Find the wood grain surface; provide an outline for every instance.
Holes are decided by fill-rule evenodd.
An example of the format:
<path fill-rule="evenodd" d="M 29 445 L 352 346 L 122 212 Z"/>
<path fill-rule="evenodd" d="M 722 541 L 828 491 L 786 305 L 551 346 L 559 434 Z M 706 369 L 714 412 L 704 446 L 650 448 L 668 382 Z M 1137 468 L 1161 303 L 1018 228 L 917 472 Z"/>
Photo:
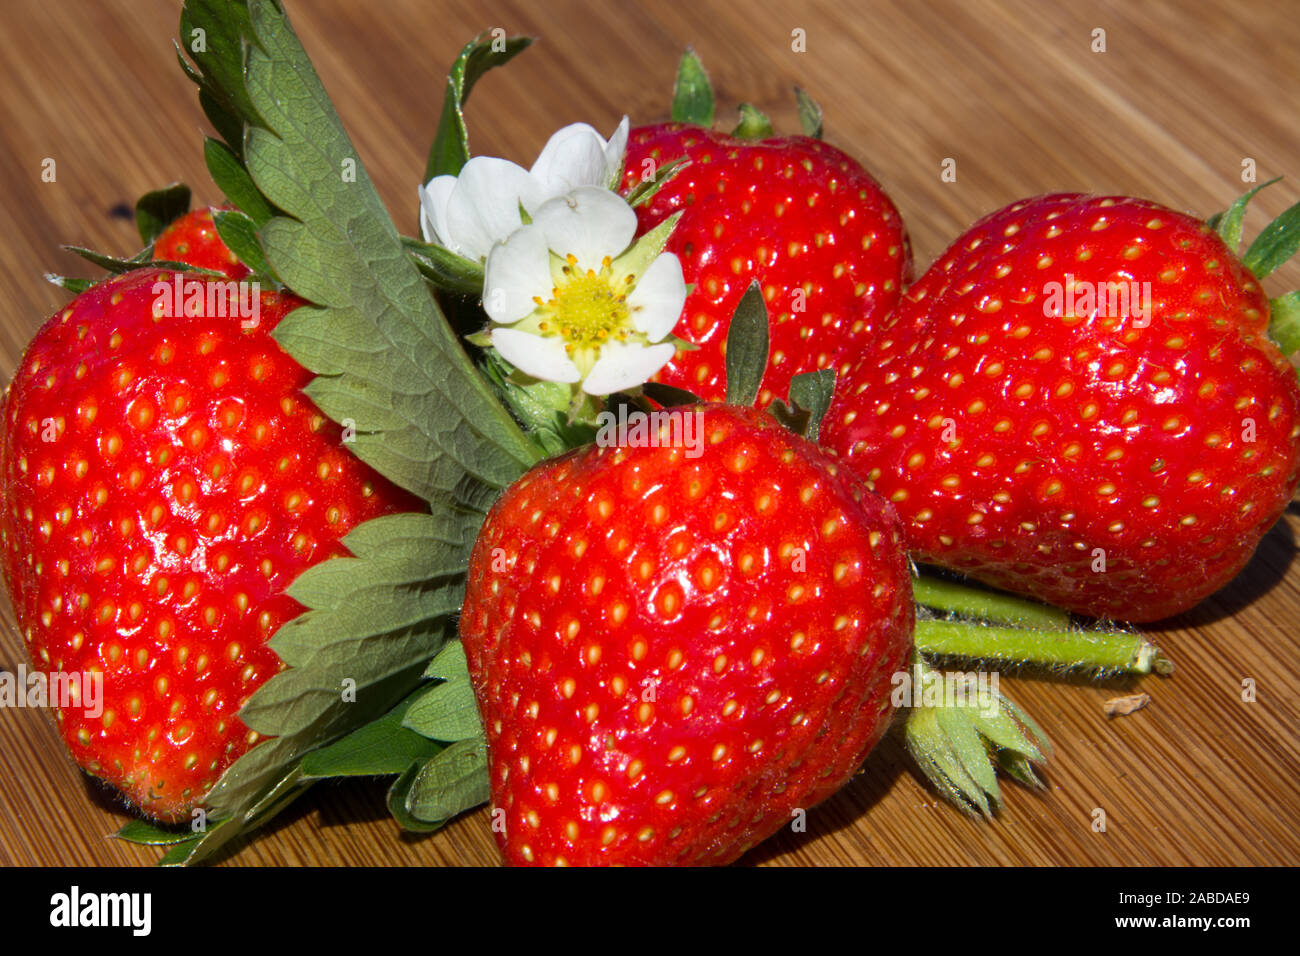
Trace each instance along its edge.
<path fill-rule="evenodd" d="M 666 118 L 675 62 L 688 42 L 698 50 L 716 82 L 723 124 L 742 98 L 769 112 L 779 129 L 798 130 L 792 86 L 802 86 L 825 106 L 828 139 L 862 160 L 893 196 L 911 231 L 918 268 L 924 268 L 975 218 L 1022 196 L 1059 189 L 1133 194 L 1208 216 L 1242 193 L 1242 159 L 1255 159 L 1259 178 L 1288 177 L 1259 197 L 1246 221 L 1249 234 L 1300 196 L 1300 3 L 1286 2 L 1174 3 L 802 3 L 713 0 L 582 3 L 575 0 L 287 0 L 288 11 L 400 229 L 417 232 L 415 189 L 439 108 L 444 74 L 463 42 L 487 27 L 537 35 L 542 42 L 477 87 L 469 111 L 471 150 L 530 162 L 554 128 L 583 119 L 608 132 L 626 111 L 636 123 Z M 1300 864 L 1300 663 L 1300 570 L 1294 563 L 1300 510 L 1294 503 L 1237 582 L 1190 613 L 1150 630 L 1178 664 L 1174 677 L 1094 682 L 1020 675 L 1002 686 L 1041 723 L 1057 748 L 1041 792 L 1006 783 L 1006 805 L 993 822 L 971 819 L 937 797 L 909 766 L 897 741 L 882 743 L 853 784 L 809 816 L 806 834 L 782 833 L 745 857 L 748 864 Z M 119 210 L 143 192 L 175 179 L 191 183 L 200 201 L 217 201 L 200 153 L 205 121 L 171 51 L 179 12 L 175 0 L 3 0 L 0 4 L 0 255 L 5 281 L 0 306 L 0 372 L 7 381 L 33 331 L 67 299 L 41 273 L 89 274 L 60 244 L 134 253 L 134 226 Z M 89 784 L 65 755 L 47 712 L 6 708 L 0 711 L 0 864 L 149 864 L 158 854 L 108 838 L 128 818 L 113 796 Z M 403 837 L 383 809 L 384 781 L 320 785 L 259 837 L 221 859 L 228 865 L 495 865 L 499 860 L 482 809 L 425 838 Z M 0 669 L 15 670 L 24 651 L 6 600 L 0 632 Z M 1131 716 L 1107 719 L 1104 700 L 1141 689 L 1152 704 Z M 1267 280 L 1270 295 L 1300 285 L 1294 263 Z M 957 181 L 941 182 L 940 163 L 955 158 Z M 1255 679 L 1259 698 L 1242 702 L 1242 680 Z M 57 182 L 40 180 L 46 157 L 57 162 Z M 1106 52 L 1089 49 L 1097 28 L 1106 30 Z M 1106 832 L 1092 830 L 1094 808 L 1107 812 Z M 806 31 L 806 53 L 791 49 L 795 29 Z"/>

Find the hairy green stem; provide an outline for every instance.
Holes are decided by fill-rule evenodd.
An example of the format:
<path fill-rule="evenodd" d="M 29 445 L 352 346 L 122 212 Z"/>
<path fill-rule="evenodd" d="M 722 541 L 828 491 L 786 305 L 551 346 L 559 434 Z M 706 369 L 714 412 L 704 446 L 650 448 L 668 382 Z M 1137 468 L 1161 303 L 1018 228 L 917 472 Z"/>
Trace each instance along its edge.
<path fill-rule="evenodd" d="M 1041 630 L 945 621 L 920 621 L 916 623 L 915 646 L 922 653 L 1100 671 L 1145 674 L 1154 671 L 1163 674 L 1172 673 L 1172 663 L 1162 656 L 1157 648 L 1138 634 L 1119 632 L 1052 630 Z"/>
<path fill-rule="evenodd" d="M 1070 614 L 1060 609 L 1025 599 L 962 584 L 924 574 L 913 577 L 913 590 L 916 603 L 927 607 L 981 620 L 1028 626 L 1060 629 L 1069 626 Z"/>

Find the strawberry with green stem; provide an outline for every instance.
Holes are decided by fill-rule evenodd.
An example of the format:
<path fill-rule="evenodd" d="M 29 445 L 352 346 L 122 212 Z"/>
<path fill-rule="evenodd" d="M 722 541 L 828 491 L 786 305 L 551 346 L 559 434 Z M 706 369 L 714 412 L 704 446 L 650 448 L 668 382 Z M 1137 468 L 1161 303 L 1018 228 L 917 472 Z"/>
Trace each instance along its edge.
<path fill-rule="evenodd" d="M 983 219 L 957 241 L 908 292 L 890 323 L 849 373 L 822 430 L 825 444 L 900 510 L 914 557 L 1083 614 L 1132 621 L 1161 619 L 1190 608 L 1236 576 L 1291 499 L 1300 478 L 1300 385 L 1286 355 L 1300 344 L 1300 307 L 1295 292 L 1268 301 L 1259 284 L 1300 245 L 1300 207 L 1293 207 L 1264 231 L 1240 260 L 1234 254 L 1251 192 L 1211 226 L 1154 203 L 1131 198 L 1058 195 L 1020 201 Z"/>
<path fill-rule="evenodd" d="M 741 107 L 742 123 L 729 135 L 713 130 L 713 92 L 695 54 L 689 49 L 681 61 L 670 123 L 631 130 L 622 190 L 630 195 L 656 174 L 669 173 L 650 199 L 638 207 L 641 231 L 648 231 L 677 213 L 681 217 L 666 248 L 680 257 L 685 278 L 693 286 L 674 332 L 696 348 L 679 351 L 654 380 L 718 401 L 726 393 L 724 347 L 731 318 L 752 278 L 758 280 L 773 316 L 771 363 L 764 376 L 757 403 L 763 408 L 788 391 L 792 376 L 825 368 L 840 371 L 871 341 L 881 321 L 896 305 L 910 276 L 910 247 L 899 211 L 877 182 L 852 158 L 821 140 L 821 110 L 798 90 L 805 135 L 776 137 L 768 120 L 747 103 Z"/>

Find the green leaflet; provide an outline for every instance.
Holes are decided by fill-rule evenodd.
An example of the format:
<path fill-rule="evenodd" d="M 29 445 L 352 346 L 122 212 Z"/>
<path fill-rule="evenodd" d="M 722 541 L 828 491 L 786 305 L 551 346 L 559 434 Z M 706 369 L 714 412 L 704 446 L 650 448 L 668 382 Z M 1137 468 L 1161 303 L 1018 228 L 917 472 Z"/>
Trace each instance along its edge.
<path fill-rule="evenodd" d="M 264 256 L 257 233 L 257 226 L 249 216 L 237 211 L 215 211 L 213 218 L 218 234 L 227 247 L 258 277 L 272 278 L 272 271 Z"/>
<path fill-rule="evenodd" d="M 715 115 L 714 93 L 701 61 L 692 48 L 687 47 L 680 62 L 674 89 L 671 117 L 674 122 L 690 123 L 706 127 L 712 126 Z"/>
<path fill-rule="evenodd" d="M 725 365 L 727 381 L 726 390 L 726 403 L 732 405 L 753 406 L 758 396 L 761 383 L 767 365 L 769 349 L 769 317 L 759 283 L 755 279 L 744 294 L 731 319 L 726 342 Z"/>
<path fill-rule="evenodd" d="M 533 42 L 533 38 L 520 36 L 507 38 L 503 32 L 491 31 L 482 34 L 464 48 L 453 65 L 448 78 L 442 113 L 428 159 L 424 179 L 425 183 L 439 175 L 457 175 L 469 159 L 468 136 L 463 110 L 473 86 L 484 73 L 509 61 Z"/>
<path fill-rule="evenodd" d="M 275 212 L 256 187 L 240 159 L 222 142 L 209 138 L 205 143 L 205 159 L 211 178 L 225 196 L 259 227 L 271 218 Z"/>
<path fill-rule="evenodd" d="M 405 773 L 409 768 L 416 768 L 443 749 L 443 745 L 402 727 L 403 720 L 412 703 L 425 692 L 422 687 L 384 716 L 358 729 L 332 744 L 308 754 L 302 761 L 302 770 L 305 776 L 323 778 L 342 776 L 374 776 Z"/>
<path fill-rule="evenodd" d="M 412 704 L 403 720 L 403 726 L 433 740 L 453 742 L 482 736 L 483 730 L 467 667 L 463 645 L 457 640 L 448 643 L 426 670 L 426 676 L 437 678 L 442 682 L 424 691 Z"/>
<path fill-rule="evenodd" d="M 486 745 L 482 736 L 456 742 L 428 761 L 415 776 L 406 799 L 406 808 L 415 819 L 431 822 L 447 820 L 466 810 L 487 802 L 490 798 Z"/>
<path fill-rule="evenodd" d="M 183 216 L 190 210 L 191 192 L 188 186 L 182 183 L 173 183 L 166 187 L 147 193 L 138 200 L 135 209 L 135 217 L 142 244 L 149 246 L 173 222 Z"/>
<path fill-rule="evenodd" d="M 206 36 L 206 50 L 193 52 L 202 105 L 232 149 L 209 148 L 210 163 L 254 224 L 271 210 L 256 232 L 268 266 L 292 291 L 312 302 L 282 320 L 275 334 L 287 351 L 318 376 L 307 391 L 326 414 L 355 428 L 353 451 L 384 474 L 430 501 L 430 513 L 391 516 L 360 526 L 345 540 L 355 557 L 335 559 L 300 575 L 290 592 L 309 609 L 279 630 L 271 645 L 290 666 L 259 689 L 240 713 L 249 726 L 268 738 L 230 767 L 207 797 L 208 830 L 168 855 L 167 863 L 195 863 L 277 812 L 316 778 L 301 767 L 304 756 L 333 741 L 345 741 L 383 718 L 419 688 L 428 662 L 455 633 L 454 614 L 461 602 L 468 551 L 486 510 L 501 490 L 540 457 L 466 357 L 402 243 L 281 8 L 271 0 L 188 0 L 182 18 L 182 43 L 197 29 Z M 422 772 L 431 754 L 417 746 L 412 752 Z M 422 799 L 429 803 L 436 775 L 427 774 Z M 263 203 L 249 197 L 250 183 Z"/>

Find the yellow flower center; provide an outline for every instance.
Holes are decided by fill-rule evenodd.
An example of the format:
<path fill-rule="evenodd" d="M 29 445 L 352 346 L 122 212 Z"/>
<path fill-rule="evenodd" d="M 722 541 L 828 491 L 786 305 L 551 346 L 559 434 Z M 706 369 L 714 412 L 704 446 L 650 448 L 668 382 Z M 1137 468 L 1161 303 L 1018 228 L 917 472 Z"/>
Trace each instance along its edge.
<path fill-rule="evenodd" d="M 631 323 L 627 295 L 635 284 L 635 276 L 629 275 L 621 282 L 614 282 L 610 257 L 605 258 L 599 271 L 591 269 L 583 271 L 577 268 L 576 258 L 569 255 L 548 301 L 535 297 L 540 312 L 538 330 L 545 335 L 557 335 L 563 339 L 566 351 L 572 358 L 576 352 L 596 350 L 609 341 L 623 342 L 638 334 Z"/>

